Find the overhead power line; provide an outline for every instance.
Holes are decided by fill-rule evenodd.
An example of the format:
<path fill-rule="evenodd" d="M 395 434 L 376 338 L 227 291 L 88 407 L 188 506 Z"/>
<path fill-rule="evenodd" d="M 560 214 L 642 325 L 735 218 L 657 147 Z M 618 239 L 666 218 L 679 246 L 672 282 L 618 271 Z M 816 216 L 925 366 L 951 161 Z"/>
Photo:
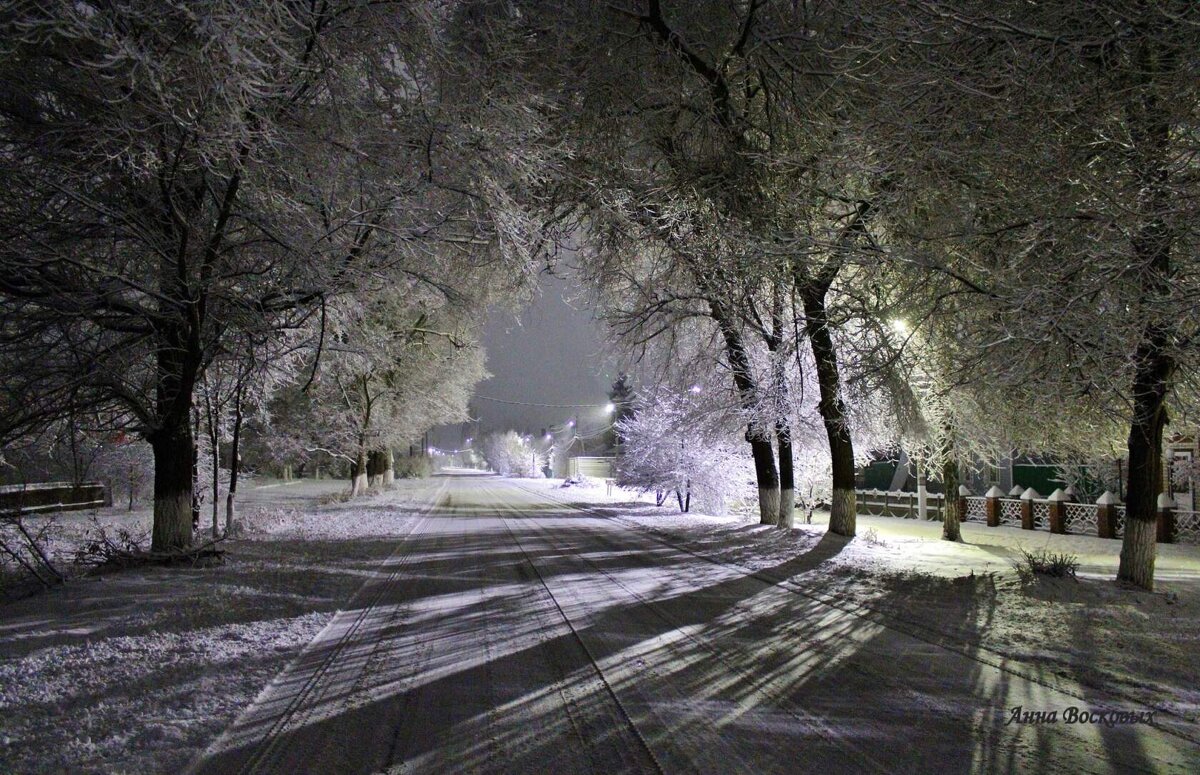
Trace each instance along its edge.
<path fill-rule="evenodd" d="M 590 408 L 605 408 L 608 404 L 559 404 L 528 402 L 519 401 L 496 398 L 488 396 L 475 395 L 474 398 L 477 399 L 512 405 L 537 407 L 542 408 L 560 408 L 567 409 Z"/>

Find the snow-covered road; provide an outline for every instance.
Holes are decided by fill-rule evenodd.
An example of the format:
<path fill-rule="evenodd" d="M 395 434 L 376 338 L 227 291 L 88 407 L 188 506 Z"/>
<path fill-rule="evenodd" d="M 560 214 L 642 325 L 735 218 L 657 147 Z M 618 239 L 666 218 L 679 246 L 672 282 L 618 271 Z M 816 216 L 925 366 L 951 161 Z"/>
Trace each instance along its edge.
<path fill-rule="evenodd" d="M 860 615 L 794 580 L 844 549 L 843 540 L 828 536 L 803 555 L 759 572 L 706 560 L 703 548 L 665 539 L 633 524 L 570 507 L 495 477 L 463 474 L 434 479 L 428 512 L 399 523 L 397 549 L 351 602 L 191 769 L 196 773 L 271 772 L 494 772 L 613 773 L 622 772 L 1061 771 L 1065 772 L 1200 771 L 1197 742 L 1160 723 L 1083 723 L 1073 714 L 1097 711 L 1137 714 L 1147 709 L 1060 681 L 1040 680 L 913 624 Z"/>

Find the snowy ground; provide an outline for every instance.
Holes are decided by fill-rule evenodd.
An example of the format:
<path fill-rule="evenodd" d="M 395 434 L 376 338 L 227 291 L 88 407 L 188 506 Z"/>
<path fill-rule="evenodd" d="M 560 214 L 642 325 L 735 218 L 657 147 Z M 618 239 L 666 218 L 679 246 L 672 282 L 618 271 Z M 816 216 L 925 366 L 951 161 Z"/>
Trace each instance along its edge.
<path fill-rule="evenodd" d="M 335 501 L 343 482 L 268 483 L 245 494 L 248 535 L 227 543 L 228 561 L 220 567 L 146 570 L 75 580 L 62 590 L 0 605 L 0 772 L 176 772 L 212 742 L 353 596 L 396 549 L 397 539 L 432 502 L 442 484 L 436 480 L 400 483 L 393 491 L 349 504 Z M 823 523 L 786 533 L 737 519 L 677 514 L 671 502 L 661 507 L 600 487 L 559 488 L 554 481 L 514 482 L 541 495 L 599 510 L 705 561 L 741 567 L 797 593 L 948 649 L 1090 702 L 1156 708 L 1159 725 L 1196 742 L 1200 737 L 1200 546 L 1161 546 L 1155 594 L 1123 589 L 1113 584 L 1119 542 L 966 524 L 962 546 L 938 541 L 940 525 L 909 520 L 861 517 L 858 538 L 848 543 L 826 537 Z M 1022 546 L 1075 553 L 1081 561 L 1080 579 L 1021 584 L 1011 566 Z M 64 514 L 54 549 L 64 556 L 86 531 L 86 516 Z M 148 514 L 99 513 L 101 523 L 147 530 Z"/>
<path fill-rule="evenodd" d="M 427 482 L 402 482 L 394 491 L 349 504 L 336 503 L 336 496 L 347 488 L 343 481 L 271 482 L 245 492 L 242 509 L 249 529 L 245 538 L 226 542 L 227 562 L 219 567 L 135 570 L 75 580 L 59 590 L 0 605 L 0 772 L 150 773 L 179 771 L 324 627 L 395 545 L 391 537 L 415 511 L 426 506 L 432 486 Z M 112 534 L 123 528 L 140 535 L 149 531 L 150 513 L 117 510 L 59 515 L 50 547 L 65 562 L 96 520 Z"/>
<path fill-rule="evenodd" d="M 1121 541 L 963 523 L 963 544 L 941 541 L 941 522 L 859 516 L 857 537 L 824 564 L 819 575 L 806 581 L 828 599 L 927 631 L 940 633 L 973 649 L 981 648 L 999 664 L 1045 680 L 1069 679 L 1162 710 L 1165 719 L 1174 716 L 1200 740 L 1200 545 L 1158 545 L 1155 592 L 1149 593 L 1114 584 Z M 672 500 L 657 508 L 645 498 L 635 505 L 620 493 L 610 497 L 602 487 L 560 489 L 548 484 L 530 485 L 566 502 L 575 502 L 638 523 L 669 539 L 684 541 L 714 560 L 766 571 L 813 549 L 826 533 L 828 514 L 816 512 L 812 523 L 787 533 L 742 519 L 679 514 Z M 1078 579 L 1038 578 L 1034 584 L 1021 583 L 1014 568 L 1022 550 L 1072 554 L 1079 560 Z"/>

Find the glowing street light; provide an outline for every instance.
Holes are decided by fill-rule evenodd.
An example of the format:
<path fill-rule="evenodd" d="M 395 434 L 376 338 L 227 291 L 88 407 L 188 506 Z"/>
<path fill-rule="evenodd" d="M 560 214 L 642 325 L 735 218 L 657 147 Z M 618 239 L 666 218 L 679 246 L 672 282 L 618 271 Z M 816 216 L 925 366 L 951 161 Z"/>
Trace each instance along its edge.
<path fill-rule="evenodd" d="M 611 401 L 605 405 L 604 409 L 606 414 L 610 414 L 615 413 L 616 407 Z"/>

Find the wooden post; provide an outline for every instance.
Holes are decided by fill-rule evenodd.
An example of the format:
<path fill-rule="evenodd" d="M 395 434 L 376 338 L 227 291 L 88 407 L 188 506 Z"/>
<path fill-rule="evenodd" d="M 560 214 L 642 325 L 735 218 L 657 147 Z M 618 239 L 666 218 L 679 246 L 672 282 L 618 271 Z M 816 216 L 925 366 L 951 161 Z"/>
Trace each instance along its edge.
<path fill-rule="evenodd" d="M 985 494 L 985 504 L 986 524 L 990 527 L 995 527 L 1000 524 L 1001 508 L 1001 499 L 1005 493 L 997 486 L 993 485 Z"/>
<path fill-rule="evenodd" d="M 926 477 L 924 471 L 919 469 L 917 479 L 917 519 L 925 519 L 927 516 L 927 501 L 928 497 L 926 481 Z"/>
<path fill-rule="evenodd" d="M 957 507 L 960 521 L 965 521 L 966 519 L 968 503 L 966 498 L 971 494 L 969 489 L 964 485 L 960 485 L 958 489 Z"/>
<path fill-rule="evenodd" d="M 1020 497 L 1021 519 L 1021 528 L 1027 530 L 1033 530 L 1035 526 L 1033 514 L 1033 501 L 1040 497 L 1036 490 L 1030 486 Z"/>
<path fill-rule="evenodd" d="M 1117 496 L 1106 490 L 1096 502 L 1097 510 L 1097 531 L 1098 537 L 1110 539 L 1115 538 L 1115 507 L 1118 502 Z"/>
<path fill-rule="evenodd" d="M 1067 533 L 1066 522 L 1065 505 L 1069 497 L 1061 488 L 1055 490 L 1048 498 L 1048 519 L 1050 532 L 1059 534 L 1063 534 Z"/>
<path fill-rule="evenodd" d="M 1014 485 L 1008 493 L 1009 497 L 1014 498 L 1018 498 L 1024 493 L 1025 489 L 1022 485 Z"/>
<path fill-rule="evenodd" d="M 1158 496 L 1157 507 L 1157 518 L 1156 541 L 1160 543 L 1175 543 L 1175 518 L 1174 514 L 1175 504 L 1170 495 L 1165 492 Z"/>

